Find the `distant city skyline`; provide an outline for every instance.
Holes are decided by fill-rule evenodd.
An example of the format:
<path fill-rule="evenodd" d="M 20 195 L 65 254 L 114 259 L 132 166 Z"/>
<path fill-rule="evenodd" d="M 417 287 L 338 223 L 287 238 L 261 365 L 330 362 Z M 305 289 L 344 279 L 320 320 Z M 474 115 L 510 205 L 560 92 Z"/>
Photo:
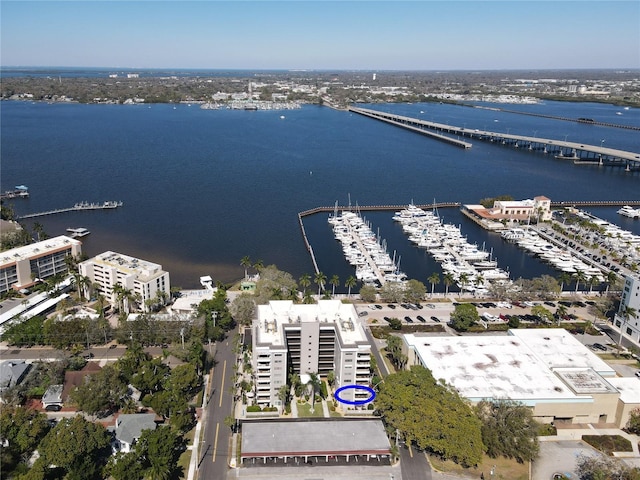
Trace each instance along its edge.
<path fill-rule="evenodd" d="M 54 66 L 140 68 L 366 70 L 455 70 L 640 68 L 640 2 L 635 0 L 503 1 L 466 0 L 455 1 L 185 1 L 85 1 L 23 1 L 1 0 L 1 66 Z"/>

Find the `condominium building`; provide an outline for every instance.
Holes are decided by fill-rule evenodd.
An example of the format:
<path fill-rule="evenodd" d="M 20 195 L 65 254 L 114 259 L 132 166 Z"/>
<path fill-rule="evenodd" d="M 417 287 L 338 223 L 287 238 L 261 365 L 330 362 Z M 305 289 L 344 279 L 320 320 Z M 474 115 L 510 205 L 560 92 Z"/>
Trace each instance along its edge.
<path fill-rule="evenodd" d="M 43 280 L 54 275 L 67 272 L 67 264 L 64 259 L 69 255 L 77 258 L 81 253 L 81 241 L 65 236 L 59 236 L 32 244 L 5 251 L 0 253 L 0 293 L 4 293 L 11 289 L 18 290 L 32 286 L 38 278 Z"/>
<path fill-rule="evenodd" d="M 334 371 L 336 388 L 348 385 L 370 386 L 370 365 L 371 347 L 365 336 L 364 329 L 353 305 L 345 304 L 338 300 L 321 300 L 316 304 L 295 304 L 291 301 L 271 301 L 268 305 L 258 305 L 258 314 L 252 328 L 253 339 L 252 364 L 255 377 L 256 400 L 259 405 L 283 406 L 277 392 L 287 383 L 288 372 L 303 375 L 313 373 L 323 376 Z M 364 400 L 370 396 L 366 390 L 354 388 L 344 391 L 340 398 L 350 401 Z"/>
<path fill-rule="evenodd" d="M 80 274 L 90 279 L 91 283 L 99 286 L 99 291 L 114 305 L 117 301 L 117 295 L 113 288 L 118 285 L 127 290 L 136 298 L 142 311 L 148 311 L 150 303 L 158 298 L 158 292 L 163 292 L 168 296 L 170 292 L 170 284 L 169 273 L 163 270 L 161 265 L 114 252 L 108 251 L 79 264 Z"/>
<path fill-rule="evenodd" d="M 616 312 L 614 321 L 616 326 L 619 327 L 624 334 L 630 337 L 636 342 L 640 342 L 640 277 L 632 275 L 626 275 L 625 282 L 622 292 L 619 310 Z M 627 315 L 627 313 L 634 313 L 634 315 Z"/>

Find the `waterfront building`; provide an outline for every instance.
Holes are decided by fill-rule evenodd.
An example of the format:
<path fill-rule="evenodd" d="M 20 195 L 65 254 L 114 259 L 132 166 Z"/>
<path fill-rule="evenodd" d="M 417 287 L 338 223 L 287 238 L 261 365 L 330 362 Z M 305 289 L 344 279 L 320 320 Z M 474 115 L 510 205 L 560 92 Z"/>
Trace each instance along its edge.
<path fill-rule="evenodd" d="M 291 301 L 272 301 L 265 305 L 259 305 L 256 319 L 252 327 L 253 340 L 252 363 L 255 378 L 256 402 L 260 405 L 283 406 L 277 392 L 287 383 L 287 376 L 290 371 L 303 377 L 313 372 L 322 377 L 333 371 L 335 375 L 335 389 L 348 385 L 370 386 L 370 365 L 371 347 L 365 336 L 364 328 L 352 304 L 344 304 L 338 300 L 321 300 L 316 304 L 295 304 Z M 366 390 L 346 389 L 341 396 L 344 400 L 353 401 L 364 400 L 370 396 Z"/>
<path fill-rule="evenodd" d="M 99 290 L 114 306 L 118 300 L 117 289 L 113 288 L 117 285 L 131 292 L 132 296 L 136 298 L 142 310 L 147 312 L 151 303 L 157 300 L 162 302 L 161 297 L 169 298 L 170 290 L 170 282 L 169 273 L 163 270 L 161 265 L 111 251 L 107 251 L 79 264 L 80 273 L 89 279 L 91 283 L 99 286 Z"/>
<path fill-rule="evenodd" d="M 65 259 L 68 255 L 75 257 L 81 256 L 81 242 L 68 236 L 59 236 L 39 242 L 5 251 L 0 254 L 0 294 L 12 289 L 17 290 L 28 288 L 36 283 L 36 279 L 43 280 L 60 273 L 66 273 L 68 269 Z"/>
<path fill-rule="evenodd" d="M 507 336 L 458 336 L 436 337 L 417 334 L 403 335 L 403 350 L 408 358 L 408 366 L 419 365 L 430 369 L 435 379 L 443 379 L 463 396 L 473 403 L 483 400 L 509 399 L 530 406 L 535 419 L 544 423 L 554 422 L 556 426 L 564 424 L 614 423 L 620 428 L 626 425 L 631 410 L 640 406 L 640 382 L 636 377 L 617 378 L 613 369 L 564 329 L 510 329 Z"/>
<path fill-rule="evenodd" d="M 640 276 L 631 274 L 625 277 L 625 283 L 622 292 L 619 308 L 615 315 L 614 320 L 616 326 L 626 335 L 632 338 L 635 343 L 640 342 Z M 627 317 L 627 313 L 631 311 L 636 314 Z"/>
<path fill-rule="evenodd" d="M 476 216 L 484 223 L 507 221 L 515 221 L 524 222 L 532 220 L 547 221 L 551 220 L 552 216 L 551 211 L 551 200 L 544 196 L 537 196 L 532 199 L 528 199 L 517 201 L 511 201 L 495 200 L 492 208 L 486 208 L 481 205 L 464 205 L 463 210 L 470 212 Z"/>

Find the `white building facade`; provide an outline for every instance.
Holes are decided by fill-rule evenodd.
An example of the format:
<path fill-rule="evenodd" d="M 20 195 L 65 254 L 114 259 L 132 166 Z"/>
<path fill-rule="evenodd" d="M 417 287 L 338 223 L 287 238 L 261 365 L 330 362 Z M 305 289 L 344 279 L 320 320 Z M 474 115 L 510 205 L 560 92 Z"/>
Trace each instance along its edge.
<path fill-rule="evenodd" d="M 66 273 L 68 270 L 65 258 L 70 255 L 74 257 L 81 255 L 82 250 L 80 241 L 67 236 L 59 236 L 32 244 L 5 251 L 0 253 L 0 294 L 12 289 L 19 290 L 34 285 L 36 279 L 42 280 L 61 273 Z"/>
<path fill-rule="evenodd" d="M 631 275 L 626 275 L 625 282 L 622 292 L 620 304 L 618 312 L 616 312 L 614 320 L 616 326 L 627 336 L 631 338 L 636 342 L 640 342 L 640 277 Z M 635 315 L 627 317 L 627 307 L 635 311 Z"/>
<path fill-rule="evenodd" d="M 371 347 L 365 336 L 364 329 L 353 305 L 334 300 L 320 300 L 318 304 L 302 305 L 287 301 L 272 301 L 267 305 L 259 305 L 257 318 L 252 325 L 253 342 L 252 361 L 255 378 L 256 404 L 283 407 L 277 393 L 287 381 L 289 371 L 301 375 L 315 373 L 324 378 L 330 371 L 335 373 L 335 389 L 348 385 L 370 386 L 370 369 Z M 366 390 L 354 388 L 343 391 L 341 398 L 348 401 L 362 401 L 370 396 Z"/>
<path fill-rule="evenodd" d="M 161 265 L 114 252 L 108 251 L 79 264 L 80 273 L 90 280 L 92 284 L 97 284 L 101 293 L 114 305 L 117 301 L 117 297 L 114 287 L 118 285 L 132 293 L 137 299 L 143 311 L 149 311 L 149 304 L 155 301 L 160 296 L 165 295 L 168 299 L 170 292 L 170 282 L 169 273 L 163 270 Z"/>

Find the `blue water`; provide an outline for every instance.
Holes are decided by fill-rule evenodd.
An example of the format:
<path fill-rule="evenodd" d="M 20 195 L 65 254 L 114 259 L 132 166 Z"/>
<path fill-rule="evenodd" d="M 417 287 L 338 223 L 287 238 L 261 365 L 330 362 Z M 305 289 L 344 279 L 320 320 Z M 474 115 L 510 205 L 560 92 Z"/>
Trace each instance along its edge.
<path fill-rule="evenodd" d="M 358 115 L 315 106 L 283 112 L 210 111 L 184 105 L 120 106 L 2 102 L 1 109 L 1 191 L 23 183 L 29 186 L 31 198 L 12 202 L 18 215 L 68 206 L 80 201 L 122 200 L 125 206 L 115 211 L 75 212 L 25 221 L 28 227 L 38 220 L 50 236 L 63 234 L 68 227 L 86 227 L 93 233 L 83 241 L 85 252 L 91 256 L 109 249 L 160 263 L 170 272 L 173 285 L 194 287 L 202 274 L 227 283 L 244 275 L 239 260 L 246 255 L 292 273 L 295 277 L 314 272 L 297 223 L 297 212 L 315 207 L 339 204 L 398 204 L 455 201 L 476 204 L 481 198 L 508 194 L 519 200 L 542 194 L 554 200 L 639 200 L 640 174 L 612 167 L 580 166 L 545 155 L 477 141 L 468 151 Z M 473 128 L 561 139 L 599 145 L 604 138 L 606 147 L 640 151 L 639 132 L 442 104 L 369 105 L 373 108 Z M 556 272 L 464 219 L 456 209 L 440 211 L 447 222 L 459 224 L 470 239 L 493 250 L 502 267 L 509 267 L 513 278 Z M 401 268 L 411 277 L 422 281 L 439 268 L 422 249 L 413 248 L 387 211 L 365 214 L 401 258 Z M 305 225 L 321 270 L 329 277 L 337 273 L 343 282 L 354 271 L 344 260 L 324 215 L 306 218 Z M 623 110 L 611 105 L 548 102 L 542 105 L 502 107 L 575 118 L 582 117 L 640 125 L 640 109 Z M 640 223 L 621 218 L 610 208 L 592 211 L 640 234 Z"/>

